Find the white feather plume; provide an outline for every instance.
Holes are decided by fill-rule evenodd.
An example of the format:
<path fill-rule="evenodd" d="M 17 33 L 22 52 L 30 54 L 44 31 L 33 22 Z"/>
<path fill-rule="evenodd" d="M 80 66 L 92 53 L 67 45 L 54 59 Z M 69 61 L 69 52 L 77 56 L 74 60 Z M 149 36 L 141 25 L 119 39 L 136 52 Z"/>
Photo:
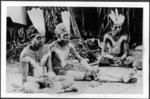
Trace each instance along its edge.
<path fill-rule="evenodd" d="M 68 31 L 67 30 L 67 29 L 65 25 L 63 24 L 65 23 L 60 23 L 56 26 L 55 30 L 55 34 L 60 34 Z"/>
<path fill-rule="evenodd" d="M 110 12 L 109 16 L 114 23 L 115 24 L 122 25 L 124 23 L 125 17 L 124 15 L 120 14 L 119 14 L 117 9 L 115 9 L 115 12 L 111 10 L 111 14 Z"/>
<path fill-rule="evenodd" d="M 38 31 L 40 33 L 44 34 L 45 36 L 45 24 L 43 12 L 40 8 L 33 8 L 29 11 L 27 11 L 28 14 L 31 21 L 34 26 Z"/>
<path fill-rule="evenodd" d="M 65 11 L 61 12 L 61 13 L 63 24 L 64 24 L 66 28 L 68 33 L 70 33 L 70 12 L 68 11 Z"/>
<path fill-rule="evenodd" d="M 118 11 L 119 10 L 115 9 L 116 17 L 117 19 L 119 16 Z"/>

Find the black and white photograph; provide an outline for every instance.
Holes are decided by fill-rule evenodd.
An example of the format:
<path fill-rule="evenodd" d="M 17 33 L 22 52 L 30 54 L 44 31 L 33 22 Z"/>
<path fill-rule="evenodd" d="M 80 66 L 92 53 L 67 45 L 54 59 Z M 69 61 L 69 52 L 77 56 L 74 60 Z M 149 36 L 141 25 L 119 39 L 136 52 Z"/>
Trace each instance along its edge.
<path fill-rule="evenodd" d="M 53 1 L 45 2 L 21 2 L 18 1 L 14 2 L 2 2 L 1 27 L 2 30 L 1 35 L 1 78 L 3 94 L 4 96 L 13 97 L 26 97 L 34 96 L 39 98 L 44 97 L 62 97 L 107 97 L 111 98 L 116 97 L 148 97 L 149 75 L 149 3 L 143 2 L 66 2 L 51 2 Z"/>

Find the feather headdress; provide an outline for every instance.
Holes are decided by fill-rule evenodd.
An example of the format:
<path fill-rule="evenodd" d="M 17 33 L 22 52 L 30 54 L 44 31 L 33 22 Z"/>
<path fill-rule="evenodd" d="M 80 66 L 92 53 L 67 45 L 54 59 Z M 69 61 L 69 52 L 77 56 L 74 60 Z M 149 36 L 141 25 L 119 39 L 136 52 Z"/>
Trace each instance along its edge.
<path fill-rule="evenodd" d="M 68 33 L 70 33 L 70 12 L 68 11 L 65 11 L 61 12 L 61 13 L 63 24 L 64 24 L 66 28 Z"/>
<path fill-rule="evenodd" d="M 66 26 L 65 27 L 64 23 L 60 23 L 56 26 L 55 30 L 55 34 L 58 35 L 59 34 L 68 32 Z"/>
<path fill-rule="evenodd" d="M 124 23 L 125 17 L 124 15 L 120 14 L 119 14 L 117 9 L 115 9 L 115 12 L 111 10 L 111 13 L 109 15 L 110 19 L 112 20 L 114 24 L 121 25 Z"/>
<path fill-rule="evenodd" d="M 45 35 L 45 31 L 46 33 L 45 28 L 45 24 L 43 12 L 40 8 L 33 8 L 29 11 L 27 11 L 28 14 L 31 21 L 34 26 L 38 31 L 40 33 Z"/>

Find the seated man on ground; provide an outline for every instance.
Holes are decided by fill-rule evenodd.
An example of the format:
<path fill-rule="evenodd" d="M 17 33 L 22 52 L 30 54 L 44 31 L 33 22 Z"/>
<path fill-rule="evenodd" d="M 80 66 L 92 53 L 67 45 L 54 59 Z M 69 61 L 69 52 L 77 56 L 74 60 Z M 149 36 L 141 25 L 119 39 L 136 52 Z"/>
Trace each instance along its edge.
<path fill-rule="evenodd" d="M 72 76 L 74 80 L 94 80 L 94 78 L 92 78 L 92 74 L 91 71 L 95 72 L 93 71 L 96 71 L 90 66 L 89 65 L 86 60 L 81 57 L 76 51 L 73 45 L 73 44 L 70 43 L 69 39 L 69 35 L 67 31 L 65 25 L 64 27 L 63 23 L 61 23 L 56 26 L 55 32 L 58 38 L 58 40 L 51 44 L 50 43 L 51 53 L 50 53 L 52 64 L 52 68 L 56 75 L 68 75 Z"/>
<path fill-rule="evenodd" d="M 99 66 L 107 66 L 105 65 L 114 66 L 129 66 L 133 64 L 133 57 L 129 56 L 128 57 L 129 45 L 129 41 L 127 33 L 122 32 L 121 30 L 123 23 L 125 19 L 125 17 L 124 16 L 120 14 L 118 16 L 118 11 L 116 8 L 115 12 L 111 11 L 111 15 L 110 13 L 109 16 L 112 20 L 114 23 L 114 24 L 111 29 L 113 30 L 109 32 L 104 35 L 102 51 L 101 56 L 99 58 Z M 122 79 L 124 83 L 125 82 L 131 81 L 130 79 L 134 78 L 134 76 L 136 72 L 136 68 L 132 68 L 131 69 L 131 71 L 129 71 L 124 68 L 116 69 L 118 67 L 114 67 L 109 70 L 104 71 L 101 75 L 100 77 L 105 78 L 103 79 L 118 81 Z M 121 71 L 125 71 L 124 72 L 121 77 Z M 119 70 L 120 72 L 118 72 Z M 133 72 L 132 70 L 133 69 Z"/>
<path fill-rule="evenodd" d="M 59 90 L 62 89 L 66 89 L 73 85 L 73 79 L 69 78 L 65 76 L 66 77 L 56 77 L 56 75 L 52 72 L 54 71 L 49 71 L 51 70 L 50 68 L 47 72 L 46 67 L 50 67 L 51 64 L 50 63 L 51 61 L 48 55 L 47 57 L 46 55 L 49 51 L 49 49 L 47 45 L 44 45 L 45 40 L 45 36 L 42 35 L 44 34 L 38 33 L 35 34 L 33 34 L 31 40 L 32 38 L 32 40 L 31 44 L 24 48 L 22 52 L 21 53 L 20 58 L 20 62 L 22 73 L 22 85 L 25 92 L 45 92 L 49 91 L 46 89 L 49 88 L 54 87 Z M 67 84 L 63 84 L 63 83 L 67 81 Z"/>
<path fill-rule="evenodd" d="M 133 57 L 129 56 L 128 57 L 129 47 L 129 39 L 128 34 L 123 32 L 122 30 L 122 26 L 124 22 L 125 18 L 124 15 L 120 14 L 118 16 L 118 11 L 116 8 L 115 12 L 111 11 L 111 15 L 110 13 L 109 16 L 112 20 L 114 24 L 113 25 L 111 28 L 112 31 L 109 32 L 104 35 L 102 51 L 102 56 L 99 57 L 99 62 L 100 64 L 98 65 L 107 65 L 114 64 L 118 66 L 123 65 L 129 65 L 133 63 Z"/>

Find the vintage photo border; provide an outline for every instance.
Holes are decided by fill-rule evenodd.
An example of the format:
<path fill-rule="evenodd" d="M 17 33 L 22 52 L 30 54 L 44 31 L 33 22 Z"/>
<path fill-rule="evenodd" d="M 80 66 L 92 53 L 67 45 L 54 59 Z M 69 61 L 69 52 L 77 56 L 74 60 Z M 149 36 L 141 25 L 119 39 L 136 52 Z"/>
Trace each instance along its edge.
<path fill-rule="evenodd" d="M 1 97 L 9 97 L 13 98 L 18 97 L 24 97 L 29 98 L 33 97 L 38 98 L 77 98 L 118 98 L 148 98 L 149 94 L 149 53 L 149 2 L 101 2 L 95 1 L 88 3 L 90 2 L 80 1 L 82 2 L 74 1 L 71 2 L 67 1 L 44 1 L 46 2 L 40 1 L 2 1 L 1 4 Z M 60 6 L 67 6 L 80 7 L 78 6 L 85 7 L 126 7 L 132 7 L 139 8 L 137 7 L 143 8 L 143 68 L 143 94 L 84 94 L 72 95 L 49 94 L 30 94 L 12 93 L 6 93 L 6 22 L 7 10 L 7 6 Z"/>

